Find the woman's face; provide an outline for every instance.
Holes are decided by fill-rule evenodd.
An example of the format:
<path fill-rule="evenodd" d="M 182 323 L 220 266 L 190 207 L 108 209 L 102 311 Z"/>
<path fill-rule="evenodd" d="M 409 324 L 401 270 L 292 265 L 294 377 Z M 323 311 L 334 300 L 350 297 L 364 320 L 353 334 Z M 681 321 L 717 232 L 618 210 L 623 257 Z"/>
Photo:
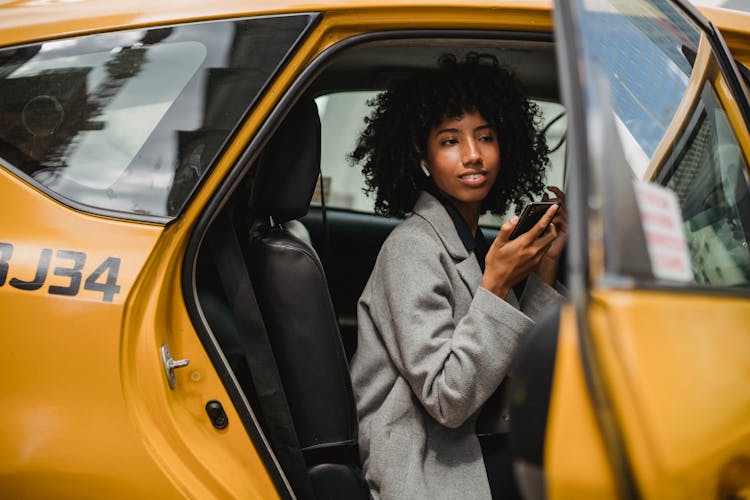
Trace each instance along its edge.
<path fill-rule="evenodd" d="M 426 165 L 437 188 L 452 201 L 465 217 L 467 213 L 478 212 L 482 202 L 488 194 L 498 175 L 500 159 L 500 151 L 496 132 L 478 111 L 464 113 L 457 117 L 447 117 L 437 126 L 431 130 L 427 138 L 426 157 Z"/>

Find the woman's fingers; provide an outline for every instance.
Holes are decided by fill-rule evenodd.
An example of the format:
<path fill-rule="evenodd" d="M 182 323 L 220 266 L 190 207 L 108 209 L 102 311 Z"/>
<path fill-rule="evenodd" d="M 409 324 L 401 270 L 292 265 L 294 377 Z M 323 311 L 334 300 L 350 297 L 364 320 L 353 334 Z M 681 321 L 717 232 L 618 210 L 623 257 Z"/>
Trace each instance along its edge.
<path fill-rule="evenodd" d="M 548 209 L 537 224 L 528 232 L 510 242 L 509 237 L 518 222 L 519 218 L 515 216 L 503 224 L 486 257 L 486 267 L 481 285 L 489 290 L 495 290 L 499 296 L 506 297 L 510 288 L 528 276 L 539 264 L 555 240 L 558 236 L 558 230 L 551 222 L 559 208 L 555 205 Z"/>
<path fill-rule="evenodd" d="M 557 199 L 551 201 L 557 201 L 564 202 L 565 198 L 565 194 L 564 193 L 559 187 L 555 186 L 547 186 L 547 189 L 552 192 L 557 196 Z"/>
<path fill-rule="evenodd" d="M 553 222 L 559 226 L 557 227 L 563 226 L 567 227 L 567 215 L 566 211 L 564 207 L 560 207 L 555 215 L 552 222 Z"/>
<path fill-rule="evenodd" d="M 495 240 L 500 243 L 505 243 L 509 241 L 510 234 L 512 233 L 518 222 L 519 218 L 518 216 L 514 216 L 507 221 L 501 226 L 498 234 Z"/>
<path fill-rule="evenodd" d="M 545 213 L 535 225 L 533 228 L 526 233 L 533 240 L 534 240 L 541 236 L 549 226 L 559 209 L 559 205 L 551 205 Z"/>
<path fill-rule="evenodd" d="M 558 235 L 558 231 L 555 223 L 550 223 L 545 233 L 541 236 L 534 242 L 536 246 L 543 248 L 545 252 L 554 241 Z"/>
<path fill-rule="evenodd" d="M 565 214 L 561 214 L 558 222 L 557 218 L 553 221 L 563 232 L 567 232 L 568 226 L 568 220 L 566 215 Z"/>

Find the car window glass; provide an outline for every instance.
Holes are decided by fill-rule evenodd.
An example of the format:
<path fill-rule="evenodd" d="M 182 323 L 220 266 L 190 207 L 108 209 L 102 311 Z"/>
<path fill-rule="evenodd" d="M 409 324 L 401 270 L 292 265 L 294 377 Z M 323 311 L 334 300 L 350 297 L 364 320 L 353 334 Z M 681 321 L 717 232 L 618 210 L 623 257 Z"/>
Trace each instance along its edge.
<path fill-rule="evenodd" d="M 706 84 L 703 88 L 700 99 L 671 156 L 659 170 L 655 180 L 675 191 L 681 209 L 694 278 L 697 283 L 734 286 L 750 284 L 750 250 L 747 245 L 750 232 L 750 195 L 746 164 L 728 118 L 710 85 Z"/>
<path fill-rule="evenodd" d="M 369 213 L 374 213 L 374 195 L 368 196 L 364 193 L 365 181 L 360 169 L 352 166 L 347 157 L 353 151 L 359 135 L 365 126 L 364 118 L 370 114 L 371 110 L 367 103 L 379 92 L 369 91 L 334 93 L 319 97 L 316 101 L 321 119 L 321 168 L 323 176 L 323 190 L 327 206 L 337 208 Z M 567 124 L 563 106 L 557 103 L 546 101 L 536 101 L 544 115 L 539 125 L 544 132 L 550 151 L 550 167 L 547 178 L 548 183 L 563 187 L 563 179 L 565 155 L 565 133 Z M 482 226 L 498 227 L 509 215 L 497 216 L 486 214 L 479 220 Z M 313 205 L 320 205 L 320 184 L 313 199 Z M 511 207 L 509 214 L 516 208 Z"/>
<path fill-rule="evenodd" d="M 177 214 L 274 71 L 309 21 L 308 16 L 282 16 L 247 20 L 189 24 L 166 28 L 135 30 L 80 37 L 0 50 L 0 163 L 23 174 L 62 200 L 84 209 L 100 209 L 121 214 L 169 217 Z"/>
<path fill-rule="evenodd" d="M 365 195 L 365 181 L 360 169 L 351 166 L 348 156 L 354 149 L 359 135 L 364 127 L 364 117 L 369 115 L 370 111 L 367 102 L 378 94 L 373 91 L 363 91 L 359 92 L 345 92 L 330 94 L 317 98 L 316 102 L 321 120 L 321 167 L 323 183 L 323 192 L 328 206 L 370 213 L 374 212 L 374 198 Z M 317 187 L 312 204 L 320 204 L 320 186 Z"/>
<path fill-rule="evenodd" d="M 630 0 L 585 0 L 584 18 L 581 23 L 583 38 L 583 52 L 587 59 L 596 61 L 597 67 L 609 85 L 610 99 L 620 129 L 627 134 L 626 150 L 633 169 L 639 175 L 646 167 L 646 160 L 654 154 L 671 121 L 685 93 L 700 38 L 698 27 L 664 1 Z"/>
<path fill-rule="evenodd" d="M 693 283 L 728 286 L 747 285 L 750 281 L 750 254 L 748 250 L 748 229 L 750 225 L 750 204 L 746 161 L 725 107 L 732 100 L 726 89 L 724 102 L 718 97 L 717 88 L 723 85 L 723 79 L 708 39 L 690 19 L 665 0 L 581 0 L 583 17 L 580 27 L 587 77 L 592 83 L 586 94 L 588 108 L 601 114 L 607 104 L 611 109 L 625 158 L 633 180 L 656 183 L 666 187 L 675 195 L 680 209 Z M 615 217 L 633 216 L 618 212 Z M 652 267 L 656 276 L 662 274 Z"/>

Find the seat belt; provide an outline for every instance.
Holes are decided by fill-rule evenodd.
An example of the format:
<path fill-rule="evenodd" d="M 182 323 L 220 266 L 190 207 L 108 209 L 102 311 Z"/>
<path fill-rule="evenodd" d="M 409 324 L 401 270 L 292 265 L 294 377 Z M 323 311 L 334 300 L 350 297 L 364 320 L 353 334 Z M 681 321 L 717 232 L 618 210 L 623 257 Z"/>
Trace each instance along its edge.
<path fill-rule="evenodd" d="M 235 319 L 263 418 L 272 449 L 294 489 L 294 494 L 300 499 L 315 499 L 313 489 L 291 416 L 288 404 L 268 336 L 245 263 L 239 241 L 227 213 L 221 213 L 215 222 L 216 235 L 210 240 L 221 283 Z"/>

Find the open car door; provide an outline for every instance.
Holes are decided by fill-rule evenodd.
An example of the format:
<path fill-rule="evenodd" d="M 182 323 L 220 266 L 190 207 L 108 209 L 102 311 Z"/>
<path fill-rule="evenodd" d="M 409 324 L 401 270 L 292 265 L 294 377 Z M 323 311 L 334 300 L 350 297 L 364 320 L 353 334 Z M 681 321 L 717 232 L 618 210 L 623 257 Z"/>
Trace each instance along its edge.
<path fill-rule="evenodd" d="M 582 376 L 608 472 L 601 481 L 625 498 L 741 498 L 750 492 L 750 208 L 748 169 L 750 150 L 748 92 L 716 29 L 691 7 L 666 0 L 560 0 L 556 2 L 555 26 L 564 100 L 569 114 L 570 167 L 568 194 L 571 218 L 570 279 Z M 571 449 L 554 448 L 555 438 L 549 433 L 545 459 L 548 497 L 582 498 L 584 493 L 601 492 L 571 458 Z M 574 418 L 561 423 L 560 401 L 572 396 L 553 394 L 548 433 L 578 425 Z"/>

